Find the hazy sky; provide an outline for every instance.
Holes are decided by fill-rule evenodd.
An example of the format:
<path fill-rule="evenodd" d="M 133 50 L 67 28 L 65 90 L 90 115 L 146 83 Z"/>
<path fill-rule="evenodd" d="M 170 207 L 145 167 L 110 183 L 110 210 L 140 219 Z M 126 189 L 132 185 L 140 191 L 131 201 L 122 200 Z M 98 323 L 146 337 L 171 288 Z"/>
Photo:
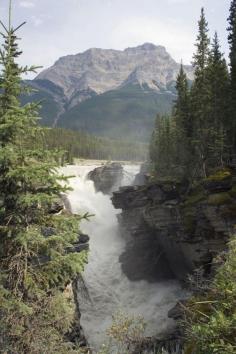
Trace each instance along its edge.
<path fill-rule="evenodd" d="M 179 62 L 182 58 L 185 64 L 190 63 L 194 49 L 194 43 L 197 31 L 197 23 L 200 13 L 200 8 L 204 5 L 211 33 L 217 30 L 221 41 L 223 51 L 228 55 L 226 26 L 230 0 L 13 0 L 13 22 L 17 25 L 21 22 L 26 20 L 28 24 L 18 33 L 22 37 L 21 46 L 24 52 L 21 62 L 25 64 L 35 64 L 47 67 L 53 64 L 60 56 L 77 53 L 92 47 L 123 49 L 129 46 L 135 46 L 147 42 L 164 45 L 172 56 Z M 1 18 L 6 21 L 8 0 L 0 0 Z"/>

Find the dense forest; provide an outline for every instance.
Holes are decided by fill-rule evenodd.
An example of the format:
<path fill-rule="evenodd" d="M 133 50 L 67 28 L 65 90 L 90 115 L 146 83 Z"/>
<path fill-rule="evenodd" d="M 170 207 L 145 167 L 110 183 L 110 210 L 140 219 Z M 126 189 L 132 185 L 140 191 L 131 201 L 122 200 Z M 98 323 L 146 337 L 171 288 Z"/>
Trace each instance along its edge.
<path fill-rule="evenodd" d="M 37 135 L 37 137 L 33 139 L 27 139 L 26 144 L 38 148 L 47 149 L 51 151 L 56 150 L 60 150 L 62 163 L 73 163 L 74 158 L 87 159 L 112 160 L 127 161 L 145 161 L 148 153 L 148 144 L 142 143 L 117 140 L 112 140 L 108 138 L 98 137 L 81 132 L 63 129 L 64 128 L 42 128 L 41 133 Z"/>
<path fill-rule="evenodd" d="M 155 179 L 186 180 L 189 185 L 188 191 L 193 203 L 201 198 L 199 191 L 205 181 L 222 182 L 234 174 L 232 172 L 236 165 L 236 1 L 232 0 L 230 8 L 230 14 L 228 20 L 228 38 L 230 50 L 230 62 L 229 68 L 221 50 L 217 32 L 210 40 L 208 25 L 203 8 L 201 12 L 201 16 L 198 24 L 198 34 L 196 44 L 196 51 L 193 57 L 193 63 L 195 70 L 195 80 L 189 85 L 183 66 L 181 66 L 176 85 L 178 97 L 174 105 L 172 115 L 157 116 L 155 129 L 153 133 L 150 145 L 150 157 L 152 165 L 152 172 Z M 215 259 L 216 269 L 214 279 L 205 283 L 204 287 L 194 283 L 195 293 L 192 299 L 185 306 L 185 317 L 183 324 L 185 331 L 185 354 L 230 354 L 236 353 L 235 331 L 236 327 L 235 316 L 236 285 L 235 278 L 236 247 L 234 234 L 229 244 L 229 249 L 226 255 L 219 255 L 219 260 Z M 227 203 L 223 199 L 227 194 L 221 193 L 220 199 L 216 203 Z M 231 211 L 231 215 L 235 217 L 236 210 L 234 206 Z M 235 198 L 235 186 L 231 193 Z M 229 197 L 228 203 L 232 202 Z"/>
<path fill-rule="evenodd" d="M 190 86 L 182 65 L 178 76 L 176 85 L 178 96 L 171 116 L 158 116 L 156 120 L 156 127 L 152 137 L 150 148 L 150 155 L 154 170 L 159 175 L 181 176 L 187 178 L 206 177 L 216 167 L 223 166 L 226 161 L 235 159 L 236 149 L 236 54 L 235 1 L 231 6 L 228 29 L 229 33 L 230 57 L 230 73 L 228 70 L 227 63 L 221 51 L 217 32 L 211 41 L 209 35 L 208 23 L 205 17 L 204 9 L 202 9 L 196 46 L 196 52 L 193 58 L 193 64 L 195 71 L 195 78 Z"/>

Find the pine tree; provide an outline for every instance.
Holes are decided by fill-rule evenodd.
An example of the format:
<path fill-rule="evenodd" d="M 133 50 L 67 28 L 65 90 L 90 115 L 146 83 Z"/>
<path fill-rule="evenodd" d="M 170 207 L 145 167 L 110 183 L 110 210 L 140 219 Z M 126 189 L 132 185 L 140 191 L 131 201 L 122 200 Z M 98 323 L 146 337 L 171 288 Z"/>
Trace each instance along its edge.
<path fill-rule="evenodd" d="M 228 139 L 229 139 L 233 149 L 233 152 L 236 153 L 236 0 L 232 0 L 230 8 L 230 14 L 228 19 L 229 25 L 227 29 L 229 33 L 228 38 L 230 50 L 230 92 L 230 118 L 228 134 Z"/>
<path fill-rule="evenodd" d="M 73 319 L 73 303 L 63 295 L 63 288 L 82 271 L 87 257 L 86 253 L 74 253 L 73 243 L 78 241 L 79 216 L 57 215 L 53 211 L 53 206 L 57 205 L 60 195 L 68 189 L 62 186 L 62 182 L 66 183 L 66 179 L 58 175 L 53 153 L 41 149 L 25 148 L 25 142 L 28 138 L 32 139 L 41 133 L 41 129 L 37 126 L 38 116 L 37 111 L 38 105 L 34 103 L 21 106 L 19 97 L 22 92 L 21 75 L 30 71 L 34 71 L 35 67 L 21 67 L 17 64 L 17 60 L 21 53 L 18 48 L 17 32 L 21 26 L 13 28 L 10 21 L 9 28 L 2 24 L 2 35 L 4 42 L 0 52 L 0 62 L 2 71 L 0 75 L 0 265 L 0 338 L 1 352 L 27 354 L 34 353 L 43 354 L 78 353 L 67 341 L 65 335 L 70 329 Z"/>

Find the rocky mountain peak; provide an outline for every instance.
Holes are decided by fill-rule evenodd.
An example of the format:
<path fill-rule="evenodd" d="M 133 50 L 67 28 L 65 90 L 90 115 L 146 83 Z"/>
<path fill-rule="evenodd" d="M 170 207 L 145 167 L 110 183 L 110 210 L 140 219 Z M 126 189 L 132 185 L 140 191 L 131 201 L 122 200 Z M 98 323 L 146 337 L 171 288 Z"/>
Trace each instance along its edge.
<path fill-rule="evenodd" d="M 152 43 L 147 42 L 142 44 L 135 47 L 130 47 L 124 50 L 127 51 L 144 51 L 148 52 L 153 51 L 162 51 L 167 53 L 165 47 L 160 45 L 156 45 Z"/>
<path fill-rule="evenodd" d="M 147 42 L 143 44 L 135 47 L 130 47 L 124 50 L 127 51 L 139 51 L 137 50 L 144 51 L 150 51 L 158 49 L 158 48 L 162 46 L 157 46 L 151 43 Z M 162 48 L 166 49 L 163 47 L 162 47 Z"/>
<path fill-rule="evenodd" d="M 151 43 L 145 43 L 136 47 L 128 48 L 124 50 L 119 50 L 95 48 L 88 49 L 85 52 L 74 55 L 70 55 L 60 58 L 53 66 L 42 72 L 37 76 L 35 80 L 48 80 L 63 89 L 65 95 L 68 101 L 73 100 L 74 104 L 88 98 L 88 92 L 95 94 L 101 94 L 118 88 L 128 84 L 139 84 L 156 91 L 167 90 L 168 84 L 175 80 L 179 70 L 179 64 L 171 57 L 163 46 L 157 46 Z M 188 76 L 191 80 L 193 76 L 193 69 L 189 66 L 185 67 Z"/>
<path fill-rule="evenodd" d="M 139 48 L 143 50 L 148 50 L 146 51 L 154 50 L 158 48 L 157 46 L 151 43 L 147 42 L 142 45 L 137 48 Z"/>

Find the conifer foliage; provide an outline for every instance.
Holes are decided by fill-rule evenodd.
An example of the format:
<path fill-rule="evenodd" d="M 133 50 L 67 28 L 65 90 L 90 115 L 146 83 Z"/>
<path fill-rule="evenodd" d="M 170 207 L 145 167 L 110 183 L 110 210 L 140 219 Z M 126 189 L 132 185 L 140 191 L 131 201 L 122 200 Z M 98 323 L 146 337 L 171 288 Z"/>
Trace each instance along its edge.
<path fill-rule="evenodd" d="M 188 178 L 191 182 L 194 178 L 205 177 L 216 167 L 223 164 L 225 160 L 232 160 L 235 153 L 235 141 L 236 137 L 235 124 L 235 117 L 236 107 L 233 94 L 235 85 L 235 98 L 236 96 L 236 60 L 234 61 L 234 55 L 236 59 L 236 1 L 233 1 L 231 7 L 230 27 L 231 59 L 231 71 L 229 74 L 226 62 L 221 51 L 217 32 L 211 42 L 208 34 L 209 31 L 204 9 L 201 9 L 201 15 L 198 24 L 198 33 L 196 43 L 196 52 L 193 57 L 193 66 L 195 70 L 195 76 L 191 86 L 188 81 L 182 64 L 177 79 L 176 89 L 177 91 L 177 97 L 173 112 L 172 117 L 168 117 L 168 124 L 171 128 L 163 135 L 164 127 L 167 123 L 167 119 L 157 119 L 161 122 L 155 130 L 151 145 L 151 161 L 153 162 L 155 173 L 162 175 L 170 175 L 174 177 L 183 177 Z M 169 141 L 169 131 L 171 131 L 173 150 L 166 150 L 164 157 L 160 150 L 161 145 L 166 146 L 166 142 Z M 164 167 L 162 162 L 165 158 L 166 164 Z M 235 25 L 235 34 L 233 29 Z"/>
<path fill-rule="evenodd" d="M 62 183 L 67 181 L 58 175 L 53 153 L 38 149 L 25 148 L 25 140 L 41 134 L 41 129 L 37 126 L 38 116 L 37 111 L 38 105 L 34 103 L 21 106 L 19 97 L 22 92 L 21 75 L 36 69 L 35 67 L 21 67 L 17 64 L 17 60 L 21 53 L 18 47 L 17 33 L 21 26 L 13 28 L 10 22 L 8 27 L 1 23 L 3 44 L 0 51 L 0 62 L 2 70 L 0 76 L 0 227 L 0 343 L 1 353 L 28 354 L 35 353 L 39 354 L 48 353 L 75 353 L 79 352 L 66 339 L 65 334 L 70 331 L 74 309 L 72 300 L 64 296 L 63 291 L 68 283 L 76 277 L 83 269 L 87 257 L 86 253 L 74 253 L 73 243 L 78 241 L 78 229 L 81 216 L 58 215 L 53 211 L 62 193 L 66 191 L 68 187 L 62 187 Z"/>
<path fill-rule="evenodd" d="M 108 138 L 92 136 L 83 132 L 69 130 L 62 128 L 43 128 L 43 134 L 35 139 L 27 140 L 26 145 L 53 150 L 60 149 L 62 154 L 62 159 L 69 163 L 73 163 L 73 158 L 88 159 L 110 160 L 131 161 L 145 161 L 148 151 L 148 144 L 139 142 L 114 140 Z"/>
<path fill-rule="evenodd" d="M 230 106 L 230 115 L 231 119 L 229 123 L 229 134 L 233 148 L 234 153 L 236 153 L 236 1 L 232 0 L 230 8 L 230 12 L 228 20 L 229 24 L 228 29 L 227 27 L 228 33 L 228 38 L 230 49 L 230 101 L 231 99 Z"/>

